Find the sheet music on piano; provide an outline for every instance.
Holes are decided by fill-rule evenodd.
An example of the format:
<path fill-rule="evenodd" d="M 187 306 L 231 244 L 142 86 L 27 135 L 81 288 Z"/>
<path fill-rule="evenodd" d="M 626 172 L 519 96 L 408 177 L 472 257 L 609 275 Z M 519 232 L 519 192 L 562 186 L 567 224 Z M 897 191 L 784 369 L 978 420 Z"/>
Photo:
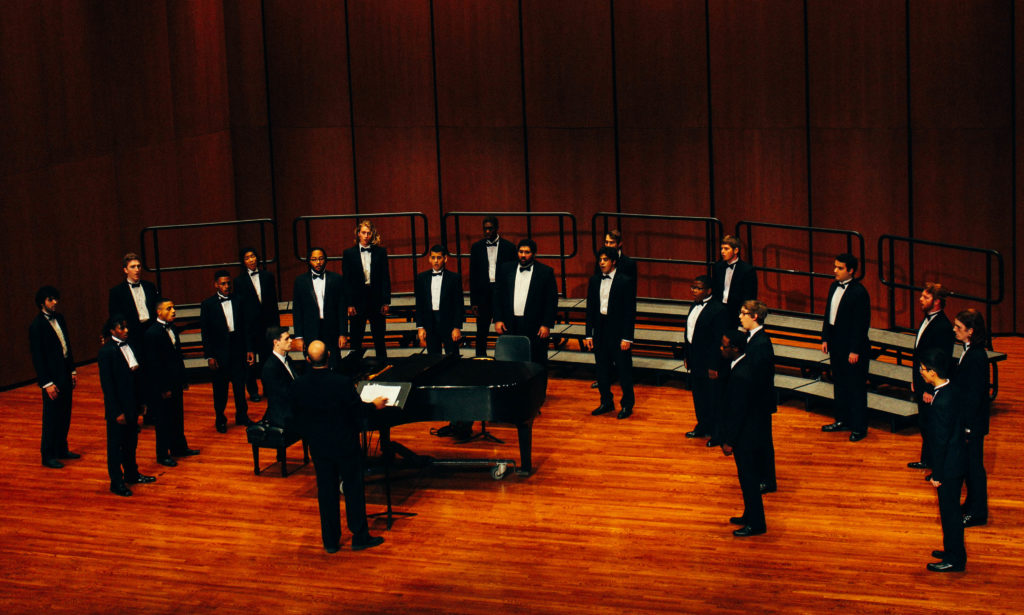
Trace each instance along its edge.
<path fill-rule="evenodd" d="M 409 395 L 411 388 L 411 383 L 403 382 L 382 382 L 363 380 L 358 383 L 357 387 L 361 400 L 365 402 L 369 402 L 378 397 L 385 397 L 388 401 L 386 405 L 392 407 L 403 408 Z"/>

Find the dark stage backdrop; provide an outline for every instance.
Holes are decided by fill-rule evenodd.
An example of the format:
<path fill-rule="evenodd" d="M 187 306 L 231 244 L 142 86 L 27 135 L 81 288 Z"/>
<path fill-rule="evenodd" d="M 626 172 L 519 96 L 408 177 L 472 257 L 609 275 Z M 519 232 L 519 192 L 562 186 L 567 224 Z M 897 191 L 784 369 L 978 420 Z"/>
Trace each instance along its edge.
<path fill-rule="evenodd" d="M 890 299 L 877 281 L 876 240 L 886 233 L 995 249 L 1006 258 L 1007 299 L 995 309 L 995 331 L 1024 333 L 1016 240 L 1024 235 L 1024 216 L 1017 216 L 1018 143 L 1021 1 L 1001 0 L 571 0 L 170 0 L 166 1 L 12 0 L 0 20 L 0 184 L 3 212 L 0 245 L 4 294 L 0 319 L 22 329 L 33 317 L 32 295 L 45 282 L 61 287 L 78 359 L 94 358 L 109 287 L 120 280 L 120 255 L 139 248 L 139 230 L 148 225 L 269 217 L 279 221 L 283 297 L 290 298 L 291 281 L 304 267 L 293 258 L 292 221 L 299 215 L 422 211 L 430 218 L 430 241 L 439 240 L 442 215 L 448 211 L 570 211 L 580 220 L 581 254 L 567 263 L 567 294 L 581 296 L 592 265 L 588 239 L 593 212 L 610 211 L 719 217 L 729 232 L 740 219 L 859 230 L 868 244 L 867 280 L 877 325 L 886 325 Z M 760 232 L 748 255 L 756 264 L 830 271 L 836 242 L 817 241 L 811 254 L 802 235 Z M 631 221 L 624 223 L 627 252 L 636 256 L 701 258 L 703 245 L 692 229 Z M 168 237 L 160 254 L 171 264 L 232 260 L 252 233 L 220 230 Z M 926 251 L 898 276 L 939 279 L 965 294 L 983 291 L 981 261 L 944 258 Z M 760 283 L 769 306 L 819 312 L 826 283 L 766 274 Z M 688 281 L 700 268 L 641 264 L 641 295 L 688 298 Z M 164 292 L 180 303 L 196 303 L 211 291 L 209 270 L 164 276 Z M 32 378 L 27 351 L 0 355 L 0 386 Z M 313 237 L 335 255 L 352 243 L 350 223 L 324 226 Z M 393 252 L 409 251 L 406 224 L 384 222 L 385 242 Z M 558 249 L 553 226 L 539 223 L 533 231 L 543 254 Z M 894 302 L 901 325 L 914 321 L 912 297 L 900 292 Z M 406 263 L 392 267 L 397 290 L 409 290 L 411 270 Z M 509 219 L 504 233 L 516 240 L 524 226 Z"/>

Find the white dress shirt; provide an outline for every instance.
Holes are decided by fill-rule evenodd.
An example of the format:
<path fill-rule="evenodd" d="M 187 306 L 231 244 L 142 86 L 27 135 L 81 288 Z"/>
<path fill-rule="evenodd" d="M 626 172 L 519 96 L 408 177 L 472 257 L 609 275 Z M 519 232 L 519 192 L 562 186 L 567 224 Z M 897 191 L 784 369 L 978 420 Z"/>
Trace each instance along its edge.
<path fill-rule="evenodd" d="M 130 369 L 134 370 L 138 368 L 139 364 L 132 350 L 131 346 L 124 341 L 116 337 L 112 336 L 112 340 L 119 345 L 119 350 L 124 357 Z"/>
<path fill-rule="evenodd" d="M 710 297 L 703 301 L 692 306 L 688 314 L 685 334 L 687 343 L 692 343 L 697 320 L 710 299 Z"/>
<path fill-rule="evenodd" d="M 165 329 L 170 340 L 176 348 L 178 344 L 178 341 L 174 331 L 173 327 L 167 327 L 168 323 L 157 317 L 157 323 L 161 326 L 165 327 Z"/>
<path fill-rule="evenodd" d="M 286 356 L 279 353 L 275 351 L 273 353 L 282 363 L 293 380 L 295 379 L 294 373 L 292 371 L 287 360 Z"/>
<path fill-rule="evenodd" d="M 847 288 L 850 282 L 846 281 L 839 284 L 832 297 L 829 309 L 829 313 L 828 322 L 830 325 L 834 325 L 839 306 Z"/>
<path fill-rule="evenodd" d="M 220 301 L 220 305 L 224 314 L 229 332 L 235 332 L 235 327 L 232 302 L 230 298 L 226 297 L 218 292 L 217 295 Z"/>
<path fill-rule="evenodd" d="M 525 315 L 525 309 L 529 289 L 535 264 L 532 264 L 527 271 L 522 271 L 521 266 L 516 272 L 514 291 L 513 311 L 514 316 L 521 317 Z"/>
<path fill-rule="evenodd" d="M 326 270 L 319 279 L 314 277 L 312 280 L 312 284 L 319 311 L 319 318 L 324 319 L 324 299 L 326 279 Z"/>
<path fill-rule="evenodd" d="M 443 270 L 440 272 L 432 272 L 431 277 L 431 302 L 433 311 L 440 311 L 441 286 L 443 278 Z"/>
<path fill-rule="evenodd" d="M 926 315 L 921 325 L 920 326 L 916 336 L 914 345 L 915 349 L 918 346 L 920 339 L 927 327 L 934 318 L 934 316 L 941 310 L 936 310 Z"/>
<path fill-rule="evenodd" d="M 728 263 L 726 269 L 724 277 L 723 287 L 722 302 L 727 304 L 731 287 L 731 283 L 735 270 L 735 266 L 739 259 L 740 258 L 736 257 Z"/>
<path fill-rule="evenodd" d="M 488 273 L 490 282 L 493 283 L 496 281 L 496 273 L 498 249 L 498 243 L 499 237 L 495 236 L 494 245 L 486 245 L 486 252 L 488 260 Z"/>
<path fill-rule="evenodd" d="M 258 269 L 252 271 L 247 270 L 247 273 L 256 293 L 259 302 L 262 303 L 261 283 L 260 281 Z"/>
<path fill-rule="evenodd" d="M 608 274 L 602 276 L 599 293 L 600 299 L 600 313 L 603 315 L 607 315 L 611 287 L 615 276 L 616 270 L 614 269 Z"/>
<path fill-rule="evenodd" d="M 368 248 L 364 249 L 360 244 L 359 248 L 362 267 L 364 275 L 364 284 L 369 286 L 371 277 L 371 253 Z"/>
<path fill-rule="evenodd" d="M 140 323 L 149 322 L 150 316 L 146 302 L 145 293 L 140 281 L 136 287 L 132 287 L 132 282 L 128 281 L 130 291 L 131 291 L 137 311 Z"/>

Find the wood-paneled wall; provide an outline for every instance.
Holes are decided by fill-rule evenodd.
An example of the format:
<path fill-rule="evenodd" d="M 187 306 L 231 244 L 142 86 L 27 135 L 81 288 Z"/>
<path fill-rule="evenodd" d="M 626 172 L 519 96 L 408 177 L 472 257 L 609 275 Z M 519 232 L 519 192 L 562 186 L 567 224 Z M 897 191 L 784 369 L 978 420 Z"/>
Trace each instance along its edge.
<path fill-rule="evenodd" d="M 278 220 L 283 296 L 303 266 L 293 259 L 292 220 L 306 214 L 423 211 L 434 241 L 446 211 L 571 211 L 580 222 L 581 254 L 568 263 L 567 293 L 581 295 L 591 264 L 588 236 L 593 212 L 615 211 L 719 217 L 729 232 L 740 219 L 856 229 L 867 244 L 866 283 L 874 298 L 876 325 L 885 324 L 890 300 L 878 280 L 875 241 L 884 233 L 997 249 L 1007 261 L 1007 299 L 995 309 L 995 331 L 1024 332 L 1017 308 L 1024 296 L 1014 283 L 1022 257 L 1014 248 L 1024 226 L 1017 216 L 1017 179 L 1024 176 L 1017 155 L 1020 2 L 1008 0 L 860 0 L 840 3 L 817 0 L 581 0 L 559 3 L 536 0 L 200 0 L 153 2 L 6 2 L 0 28 L 0 191 L 4 216 L 0 248 L 9 300 L 0 306 L 0 319 L 22 326 L 32 315 L 31 295 L 44 282 L 62 288 L 79 358 L 95 355 L 95 331 L 105 315 L 106 290 L 120 278 L 119 255 L 139 248 L 138 230 L 147 225 L 260 217 Z M 838 245 L 822 238 L 810 251 L 802 236 L 760 232 L 749 255 L 757 264 L 827 271 Z M 173 264 L 233 260 L 239 246 L 255 239 L 246 232 L 210 231 L 165 238 L 160 254 Z M 701 258 L 702 242 L 665 226 L 626 221 L 627 251 L 638 256 Z M 899 269 L 900 279 L 938 278 L 966 294 L 982 291 L 980 263 L 947 259 L 926 251 Z M 792 310 L 820 310 L 824 284 L 767 274 L 760 283 L 769 305 Z M 640 294 L 686 298 L 686 282 L 699 268 L 642 264 Z M 164 276 L 165 292 L 180 302 L 198 302 L 209 290 L 208 271 Z M 352 243 L 348 225 L 325 225 L 313 238 L 335 255 Z M 0 357 L 0 385 L 31 378 L 25 356 Z M 396 221 L 383 229 L 392 251 L 408 251 L 408 230 Z M 557 250 L 553 228 L 540 224 L 534 231 L 543 254 Z M 915 318 L 909 294 L 898 294 L 894 302 L 902 325 Z M 408 287 L 408 266 L 395 266 L 396 288 Z M 522 227 L 508 221 L 506 234 L 517 237 Z"/>

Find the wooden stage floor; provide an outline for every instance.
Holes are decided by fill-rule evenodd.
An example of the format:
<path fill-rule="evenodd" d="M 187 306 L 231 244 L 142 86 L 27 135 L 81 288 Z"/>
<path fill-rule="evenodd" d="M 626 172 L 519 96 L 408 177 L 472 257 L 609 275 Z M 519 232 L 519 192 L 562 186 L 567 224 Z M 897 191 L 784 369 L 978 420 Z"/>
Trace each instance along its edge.
<path fill-rule="evenodd" d="M 935 490 L 905 464 L 917 456 L 921 440 L 915 426 L 891 434 L 883 417 L 875 417 L 869 439 L 855 444 L 818 429 L 829 417 L 789 401 L 774 419 L 779 492 L 765 496 L 769 533 L 759 537 L 735 539 L 728 518 L 742 511 L 734 461 L 682 435 L 694 425 L 690 395 L 678 382 L 639 385 L 637 413 L 627 421 L 589 415 L 597 400 L 586 371 L 556 373 L 534 432 L 534 476 L 494 481 L 483 471 L 439 472 L 403 478 L 394 487 L 396 509 L 418 513 L 386 531 L 380 519 L 372 527 L 387 543 L 369 551 L 326 554 L 321 545 L 312 465 L 284 479 L 276 466 L 256 477 L 242 427 L 232 427 L 225 436 L 214 432 L 210 385 L 196 385 L 186 395 L 186 428 L 190 444 L 203 452 L 169 469 L 154 463 L 152 428 L 142 430 L 138 455 L 142 472 L 159 476 L 156 484 L 136 486 L 133 498 L 120 498 L 108 492 L 102 412 L 96 365 L 82 367 L 69 440 L 83 458 L 58 471 L 42 467 L 38 455 L 40 393 L 35 385 L 0 393 L 0 491 L 0 613 L 21 613 L 795 613 L 999 613 L 1024 612 L 1024 504 L 1022 500 L 1024 339 L 1006 338 L 995 344 L 1011 358 L 1001 365 L 1001 389 L 986 447 L 990 497 L 990 525 L 967 530 L 968 572 L 940 575 L 926 571 L 931 550 L 942 548 Z M 457 446 L 428 434 L 429 424 L 414 424 L 394 429 L 393 437 L 416 451 L 437 456 L 518 456 L 514 428 L 493 428 L 507 445 L 479 443 Z M 384 509 L 380 483 L 367 486 L 369 513 Z M 262 402 L 249 411 L 258 418 L 266 407 Z"/>

